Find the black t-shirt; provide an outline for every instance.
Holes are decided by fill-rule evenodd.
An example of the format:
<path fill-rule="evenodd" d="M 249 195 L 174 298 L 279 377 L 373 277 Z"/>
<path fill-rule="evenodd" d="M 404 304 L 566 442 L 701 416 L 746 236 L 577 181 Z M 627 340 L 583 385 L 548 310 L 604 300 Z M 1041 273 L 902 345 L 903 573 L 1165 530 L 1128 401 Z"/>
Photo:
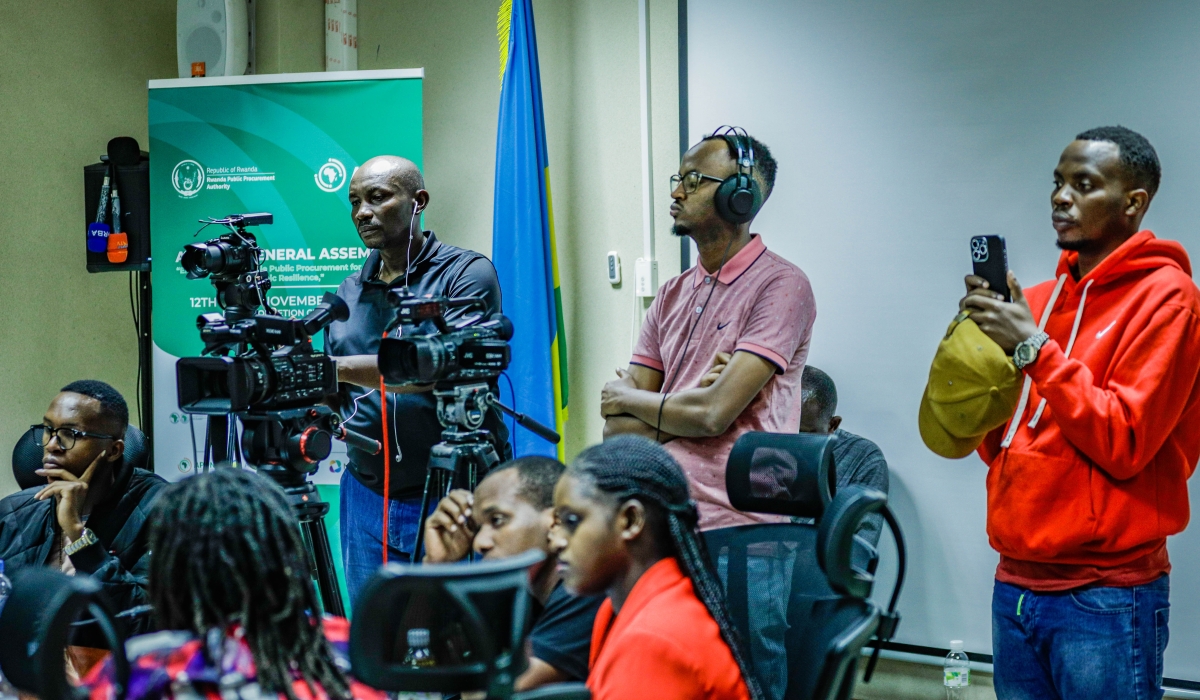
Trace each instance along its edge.
<path fill-rule="evenodd" d="M 383 258 L 377 250 L 370 253 L 360 272 L 347 276 L 336 292 L 349 305 L 350 315 L 347 321 L 331 324 L 326 331 L 326 352 L 332 356 L 377 355 L 383 331 L 396 318 L 396 309 L 387 302 L 387 292 L 407 284 L 404 274 L 388 285 L 377 279 Z M 427 231 L 425 244 L 410 265 L 407 282 L 413 295 L 459 297 L 483 294 L 489 314 L 501 311 L 501 293 L 495 269 L 490 260 L 478 253 L 441 243 L 431 231 Z M 428 392 L 419 394 L 388 394 L 388 413 L 392 456 L 400 454 L 400 461 L 392 464 L 390 498 L 409 498 L 422 493 L 431 447 L 441 441 L 442 428 L 437 418 L 435 396 Z M 341 412 L 347 428 L 377 440 L 382 440 L 380 399 L 378 390 L 344 383 L 339 385 Z M 362 483 L 382 496 L 383 490 L 383 454 L 371 455 L 351 447 L 348 451 L 350 472 Z M 492 407 L 482 426 L 491 433 L 498 456 L 502 462 L 509 457 L 508 430 L 498 410 Z M 456 308 L 446 316 L 450 323 L 477 312 Z"/>
<path fill-rule="evenodd" d="M 535 611 L 536 618 L 530 633 L 531 652 L 533 657 L 540 659 L 569 676 L 572 681 L 585 681 L 587 677 L 592 633 L 595 615 L 605 597 L 577 597 L 568 593 L 560 581 L 550 595 L 544 607 Z"/>

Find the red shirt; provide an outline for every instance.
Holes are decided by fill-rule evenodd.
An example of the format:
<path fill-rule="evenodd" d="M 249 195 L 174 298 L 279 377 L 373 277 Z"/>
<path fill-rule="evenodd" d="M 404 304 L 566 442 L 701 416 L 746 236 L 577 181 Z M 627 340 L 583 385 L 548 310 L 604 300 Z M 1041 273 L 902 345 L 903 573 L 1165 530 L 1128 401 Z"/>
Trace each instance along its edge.
<path fill-rule="evenodd" d="M 725 485 L 725 468 L 733 445 L 744 432 L 758 431 L 794 434 L 799 429 L 801 406 L 801 376 L 807 356 L 817 308 L 808 278 L 799 268 L 768 249 L 756 233 L 749 243 L 727 261 L 716 279 L 700 264 L 667 282 L 658 292 L 647 314 L 631 362 L 664 372 L 664 384 L 669 383 L 671 393 L 696 387 L 709 370 L 717 353 L 751 352 L 775 366 L 776 373 L 722 436 L 698 438 L 677 438 L 663 445 L 685 471 L 699 509 L 701 530 L 787 520 L 781 516 L 740 512 L 731 507 Z M 701 307 L 705 310 L 692 334 Z"/>
<path fill-rule="evenodd" d="M 739 668 L 716 623 L 673 557 L 667 557 L 648 569 L 635 584 L 619 613 L 614 615 L 611 600 L 605 600 L 596 615 L 591 647 L 590 669 L 587 684 L 595 700 L 625 700 L 642 697 L 658 700 L 705 698 L 712 700 L 749 700 L 749 694 Z"/>

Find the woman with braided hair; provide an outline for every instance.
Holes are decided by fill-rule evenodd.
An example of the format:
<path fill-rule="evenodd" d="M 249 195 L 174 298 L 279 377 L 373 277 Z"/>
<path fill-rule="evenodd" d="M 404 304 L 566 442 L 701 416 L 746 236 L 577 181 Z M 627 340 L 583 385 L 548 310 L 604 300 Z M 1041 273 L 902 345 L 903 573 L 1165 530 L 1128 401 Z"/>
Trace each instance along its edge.
<path fill-rule="evenodd" d="M 242 697 L 275 694 L 288 700 L 383 700 L 384 694 L 348 680 L 344 673 L 349 624 L 342 618 L 316 618 L 317 599 L 309 574 L 308 559 L 297 520 L 282 489 L 270 479 L 239 469 L 218 469 L 166 487 L 151 513 L 149 593 L 158 627 L 166 631 L 137 638 L 130 647 L 139 650 L 131 665 L 128 700 L 227 696 L 231 690 Z M 112 695 L 112 668 L 105 663 L 86 680 L 93 700 L 108 700 Z"/>
<path fill-rule="evenodd" d="M 750 668 L 749 658 L 724 605 L 724 592 L 713 571 L 697 528 L 697 512 L 680 465 L 657 443 L 644 437 L 623 434 L 582 452 L 559 481 L 555 491 L 555 523 L 550 536 L 566 586 L 574 595 L 609 595 L 595 617 L 588 684 L 596 700 L 709 698 L 719 700 L 761 700 L 764 696 Z"/>

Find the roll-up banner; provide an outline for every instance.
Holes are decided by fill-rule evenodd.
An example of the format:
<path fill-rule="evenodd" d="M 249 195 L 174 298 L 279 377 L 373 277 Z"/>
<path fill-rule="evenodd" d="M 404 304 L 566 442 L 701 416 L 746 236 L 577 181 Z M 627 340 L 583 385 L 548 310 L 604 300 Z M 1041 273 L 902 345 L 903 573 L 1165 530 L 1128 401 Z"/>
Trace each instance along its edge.
<path fill-rule="evenodd" d="M 149 81 L 149 111 L 153 302 L 154 462 L 157 473 L 171 481 L 193 474 L 204 457 L 206 418 L 184 414 L 177 405 L 175 365 L 178 358 L 199 356 L 203 347 L 197 327 L 197 315 L 219 312 L 213 287 L 208 279 L 188 280 L 179 260 L 184 246 L 223 234 L 223 227 L 211 226 L 201 232 L 201 220 L 243 213 L 270 212 L 275 223 L 251 228 L 267 257 L 262 265 L 272 280 L 268 301 L 285 317 L 303 317 L 347 276 L 359 270 L 368 253 L 352 224 L 348 199 L 349 179 L 359 164 L 378 154 L 401 155 L 422 166 L 422 69 L 412 69 L 162 80 Z M 345 464 L 345 448 L 335 441 L 334 453 L 310 479 L 319 486 L 337 484 Z"/>

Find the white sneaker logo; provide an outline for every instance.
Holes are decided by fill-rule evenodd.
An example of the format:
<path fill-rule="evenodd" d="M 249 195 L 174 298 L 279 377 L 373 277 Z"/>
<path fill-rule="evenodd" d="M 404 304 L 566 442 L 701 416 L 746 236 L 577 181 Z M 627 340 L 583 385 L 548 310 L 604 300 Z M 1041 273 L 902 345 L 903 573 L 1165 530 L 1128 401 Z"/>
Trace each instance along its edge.
<path fill-rule="evenodd" d="M 1105 328 L 1101 331 L 1096 334 L 1096 339 L 1100 339 L 1112 329 L 1115 325 L 1116 321 L 1114 320 Z"/>

